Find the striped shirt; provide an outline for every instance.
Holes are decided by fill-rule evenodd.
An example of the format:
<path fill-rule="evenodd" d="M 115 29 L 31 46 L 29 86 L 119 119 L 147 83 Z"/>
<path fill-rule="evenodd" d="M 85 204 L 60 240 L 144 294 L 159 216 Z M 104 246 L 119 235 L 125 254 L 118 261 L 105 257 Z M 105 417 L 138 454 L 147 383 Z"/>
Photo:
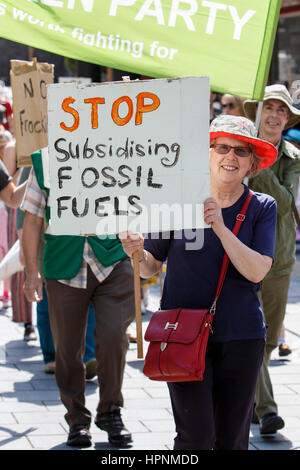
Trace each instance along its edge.
<path fill-rule="evenodd" d="M 62 283 L 75 288 L 87 288 L 87 267 L 89 265 L 94 275 L 100 283 L 106 279 L 119 261 L 107 267 L 104 267 L 95 256 L 93 251 L 89 244 L 86 238 L 84 246 L 83 257 L 81 266 L 76 276 L 71 279 L 59 280 Z M 36 177 L 32 170 L 29 176 L 23 201 L 22 200 L 21 209 L 39 217 L 44 219 L 47 205 L 47 193 L 39 187 Z"/>

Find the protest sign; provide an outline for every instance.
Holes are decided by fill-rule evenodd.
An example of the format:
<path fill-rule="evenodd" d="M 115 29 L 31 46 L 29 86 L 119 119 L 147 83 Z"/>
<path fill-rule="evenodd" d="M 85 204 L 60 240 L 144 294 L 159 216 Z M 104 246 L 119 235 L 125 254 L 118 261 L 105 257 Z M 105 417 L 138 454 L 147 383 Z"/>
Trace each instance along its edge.
<path fill-rule="evenodd" d="M 46 63 L 38 63 L 35 59 L 31 62 L 15 60 L 11 60 L 11 70 L 10 74 L 13 98 L 13 109 L 17 156 L 17 163 L 19 167 L 32 165 L 30 154 L 48 145 L 47 110 L 47 94 L 46 85 L 54 82 L 54 65 Z"/>
<path fill-rule="evenodd" d="M 49 153 L 51 233 L 56 235 L 115 234 L 128 229 L 135 232 L 157 232 L 166 230 L 200 228 L 204 226 L 202 209 L 204 201 L 209 195 L 209 77 L 185 77 L 178 79 L 160 79 L 125 82 L 110 82 L 86 85 L 72 84 L 57 84 L 48 86 Z"/>
<path fill-rule="evenodd" d="M 198 0 L 21 0 L 6 0 L 0 3 L 0 35 L 5 38 L 72 58 L 152 77 L 176 77 L 184 75 L 210 75 L 212 90 L 222 93 L 231 93 L 241 97 L 261 100 L 264 94 L 281 4 L 281 0 L 222 0 L 216 1 Z"/>

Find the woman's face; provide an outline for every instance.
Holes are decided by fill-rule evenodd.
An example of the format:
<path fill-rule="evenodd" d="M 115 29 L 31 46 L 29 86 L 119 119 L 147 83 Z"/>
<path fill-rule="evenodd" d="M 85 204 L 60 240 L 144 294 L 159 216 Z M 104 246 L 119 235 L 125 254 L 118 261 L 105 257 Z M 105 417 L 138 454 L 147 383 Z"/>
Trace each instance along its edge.
<path fill-rule="evenodd" d="M 218 153 L 215 147 L 210 149 L 210 167 L 211 177 L 215 182 L 228 184 L 231 183 L 241 183 L 244 178 L 252 167 L 252 152 L 247 156 L 239 156 L 235 154 L 234 149 L 231 148 L 228 153 L 224 154 Z M 235 147 L 243 147 L 250 148 L 250 145 L 246 142 L 230 137 L 222 137 L 215 139 L 212 143 L 212 145 L 220 144 Z M 220 149 L 223 150 L 224 146 Z"/>

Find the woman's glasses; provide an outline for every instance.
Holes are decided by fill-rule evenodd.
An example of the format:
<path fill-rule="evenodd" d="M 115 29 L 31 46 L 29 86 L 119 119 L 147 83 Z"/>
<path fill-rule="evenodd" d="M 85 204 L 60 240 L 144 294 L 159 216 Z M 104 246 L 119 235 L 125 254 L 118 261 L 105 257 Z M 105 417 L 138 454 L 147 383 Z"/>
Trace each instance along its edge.
<path fill-rule="evenodd" d="M 231 149 L 233 149 L 235 154 L 236 155 L 240 157 L 247 157 L 251 155 L 253 150 L 249 147 L 244 147 L 232 146 L 224 144 L 213 144 L 209 147 L 216 149 L 215 150 L 218 154 L 222 154 L 224 155 L 229 153 Z"/>

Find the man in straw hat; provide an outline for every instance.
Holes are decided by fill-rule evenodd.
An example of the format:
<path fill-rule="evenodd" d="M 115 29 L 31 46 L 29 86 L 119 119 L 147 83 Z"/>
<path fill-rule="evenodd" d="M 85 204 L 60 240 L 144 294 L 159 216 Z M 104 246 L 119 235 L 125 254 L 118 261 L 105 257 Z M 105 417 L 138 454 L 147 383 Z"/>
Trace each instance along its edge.
<path fill-rule="evenodd" d="M 278 150 L 278 157 L 272 166 L 262 171 L 249 181 L 249 185 L 253 190 L 271 195 L 276 199 L 278 205 L 276 231 L 276 240 L 274 264 L 262 283 L 261 292 L 261 299 L 267 327 L 266 345 L 264 359 L 257 385 L 255 399 L 256 406 L 255 411 L 259 421 L 261 434 L 271 434 L 284 427 L 284 421 L 278 414 L 278 409 L 274 397 L 268 369 L 271 353 L 277 346 L 281 328 L 284 320 L 291 274 L 295 263 L 295 249 L 296 231 L 293 210 L 293 204 L 297 197 L 300 169 L 300 152 L 296 147 L 283 139 L 282 132 L 286 129 L 293 127 L 300 121 L 300 111 L 294 107 L 292 99 L 286 87 L 280 84 L 266 86 L 259 126 L 259 137 L 272 143 Z M 245 113 L 250 119 L 255 120 L 258 106 L 257 101 L 247 100 L 244 104 Z"/>

